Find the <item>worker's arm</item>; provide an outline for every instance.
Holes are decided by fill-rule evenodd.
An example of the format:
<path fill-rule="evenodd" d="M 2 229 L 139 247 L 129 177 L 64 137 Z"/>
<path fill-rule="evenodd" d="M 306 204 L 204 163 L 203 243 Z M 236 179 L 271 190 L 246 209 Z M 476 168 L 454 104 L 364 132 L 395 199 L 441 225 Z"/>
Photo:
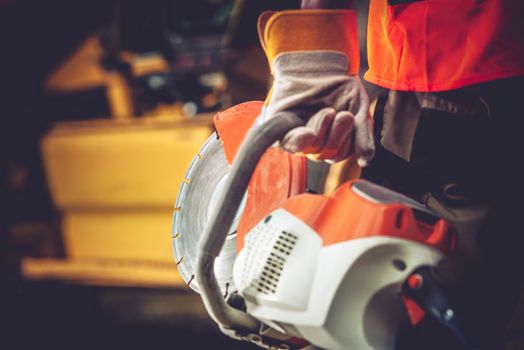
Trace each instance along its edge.
<path fill-rule="evenodd" d="M 352 2 L 347 0 L 302 0 L 302 9 L 272 13 L 264 13 L 259 20 L 259 35 L 275 79 L 261 116 L 260 123 L 285 111 L 290 111 L 295 113 L 306 121 L 306 125 L 292 130 L 286 134 L 280 144 L 290 152 L 310 154 L 319 159 L 338 161 L 355 154 L 358 158 L 359 164 L 366 165 L 374 155 L 374 143 L 372 133 L 372 123 L 369 113 L 369 102 L 358 76 L 359 68 L 359 55 L 356 16 L 355 12 L 349 8 Z"/>

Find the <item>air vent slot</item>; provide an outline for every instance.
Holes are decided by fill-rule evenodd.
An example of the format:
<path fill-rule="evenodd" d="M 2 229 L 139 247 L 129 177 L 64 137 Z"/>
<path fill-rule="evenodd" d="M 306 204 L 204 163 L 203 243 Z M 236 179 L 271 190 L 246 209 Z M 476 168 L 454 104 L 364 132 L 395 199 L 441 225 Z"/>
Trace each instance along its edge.
<path fill-rule="evenodd" d="M 267 258 L 260 277 L 256 281 L 253 286 L 258 292 L 266 294 L 272 294 L 276 293 L 276 289 L 280 280 L 281 275 L 287 259 L 293 250 L 297 242 L 298 237 L 295 235 L 285 231 L 281 231 L 272 249 Z"/>

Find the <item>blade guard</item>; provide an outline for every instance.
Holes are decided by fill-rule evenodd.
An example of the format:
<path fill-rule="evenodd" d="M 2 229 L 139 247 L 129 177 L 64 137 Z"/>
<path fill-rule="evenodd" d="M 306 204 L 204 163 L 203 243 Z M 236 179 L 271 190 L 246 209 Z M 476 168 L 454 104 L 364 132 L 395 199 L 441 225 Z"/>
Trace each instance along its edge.
<path fill-rule="evenodd" d="M 237 251 L 241 250 L 244 244 L 244 237 L 254 226 L 270 213 L 283 205 L 286 200 L 305 191 L 307 171 L 306 157 L 291 154 L 279 148 L 273 147 L 266 151 L 253 174 L 247 190 L 247 199 L 245 207 L 237 227 Z M 261 112 L 263 102 L 253 101 L 237 105 L 215 115 L 214 124 L 218 134 L 223 143 L 224 151 L 228 163 L 232 164 L 238 150 L 248 131 L 253 125 Z"/>

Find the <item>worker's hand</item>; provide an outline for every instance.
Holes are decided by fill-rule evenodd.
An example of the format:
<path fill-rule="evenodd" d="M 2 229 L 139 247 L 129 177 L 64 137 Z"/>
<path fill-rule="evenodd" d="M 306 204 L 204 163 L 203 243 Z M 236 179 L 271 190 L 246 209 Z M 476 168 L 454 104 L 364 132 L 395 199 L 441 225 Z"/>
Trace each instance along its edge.
<path fill-rule="evenodd" d="M 366 166 L 374 155 L 374 145 L 368 97 L 357 75 L 347 75 L 348 62 L 346 56 L 335 52 L 282 53 L 274 60 L 273 69 L 275 79 L 270 97 L 261 117 L 264 121 L 283 111 L 293 111 L 307 121 L 305 126 L 296 128 L 287 133 L 281 141 L 282 148 L 295 153 L 315 154 L 316 158 L 334 161 L 339 161 L 356 154 L 360 166 Z"/>
<path fill-rule="evenodd" d="M 291 152 L 297 152 L 314 155 L 318 159 L 339 161 L 356 154 L 360 166 L 366 166 L 374 154 L 374 145 L 368 97 L 357 75 L 358 69 L 358 44 L 356 40 L 356 24 L 352 25 L 355 19 L 353 11 L 306 11 L 302 10 L 263 15 L 258 23 L 261 40 L 271 65 L 274 81 L 270 95 L 267 99 L 259 121 L 263 122 L 284 111 L 294 112 L 306 121 L 306 126 L 296 128 L 287 133 L 281 141 L 282 147 Z"/>

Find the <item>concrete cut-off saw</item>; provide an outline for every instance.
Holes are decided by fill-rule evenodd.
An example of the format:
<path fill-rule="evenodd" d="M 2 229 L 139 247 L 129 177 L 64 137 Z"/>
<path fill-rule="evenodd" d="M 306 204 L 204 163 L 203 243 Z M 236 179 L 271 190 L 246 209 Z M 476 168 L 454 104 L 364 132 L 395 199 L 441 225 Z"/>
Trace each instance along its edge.
<path fill-rule="evenodd" d="M 271 349 L 393 349 L 398 330 L 425 317 L 433 317 L 465 342 L 459 316 L 446 295 L 445 290 L 433 270 L 454 248 L 456 239 L 451 224 L 421 204 L 403 195 L 364 180 L 349 180 L 330 195 L 314 193 L 309 186 L 308 161 L 304 156 L 289 154 L 274 144 L 288 131 L 304 123 L 292 113 L 284 113 L 258 126 L 256 120 L 262 108 L 262 102 L 246 102 L 217 114 L 214 119 L 216 131 L 204 144 L 189 167 L 177 199 L 173 223 L 173 243 L 178 269 L 187 284 L 201 295 L 207 311 L 226 335 Z"/>

